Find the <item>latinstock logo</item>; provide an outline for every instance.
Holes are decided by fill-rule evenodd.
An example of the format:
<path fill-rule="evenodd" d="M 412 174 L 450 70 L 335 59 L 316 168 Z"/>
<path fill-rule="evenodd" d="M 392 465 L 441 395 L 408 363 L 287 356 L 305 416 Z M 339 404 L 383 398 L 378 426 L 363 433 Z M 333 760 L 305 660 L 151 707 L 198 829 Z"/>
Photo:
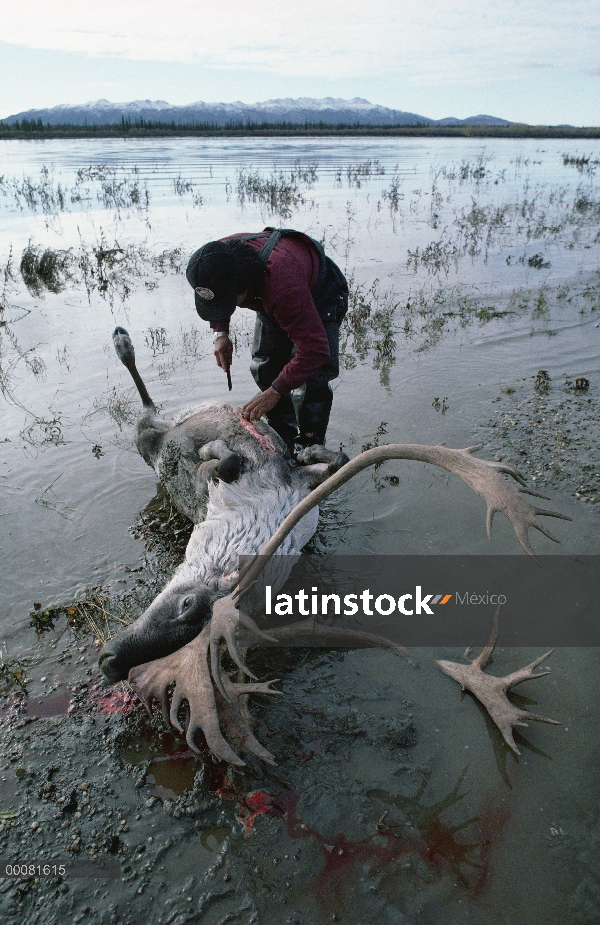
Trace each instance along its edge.
<path fill-rule="evenodd" d="M 362 610 L 363 615 L 372 616 L 376 613 L 382 616 L 389 616 L 397 610 L 405 616 L 422 615 L 433 615 L 432 607 L 436 605 L 445 605 L 452 600 L 454 594 L 423 594 L 421 585 L 415 586 L 414 593 L 401 594 L 398 598 L 388 593 L 374 595 L 368 588 L 359 593 L 341 595 L 334 593 L 318 593 L 318 587 L 312 587 L 310 594 L 300 588 L 295 594 L 273 593 L 272 585 L 265 585 L 265 614 L 270 615 L 275 614 L 279 616 L 319 616 L 334 615 L 355 616 Z"/>

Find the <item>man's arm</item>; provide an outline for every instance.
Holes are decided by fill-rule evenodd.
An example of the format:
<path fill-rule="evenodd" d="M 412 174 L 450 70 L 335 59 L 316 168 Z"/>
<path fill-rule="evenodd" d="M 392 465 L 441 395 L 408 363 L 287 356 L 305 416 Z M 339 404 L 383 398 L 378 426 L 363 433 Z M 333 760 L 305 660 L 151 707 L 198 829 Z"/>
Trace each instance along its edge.
<path fill-rule="evenodd" d="M 233 356 L 233 345 L 229 337 L 229 319 L 222 321 L 211 321 L 210 326 L 215 336 L 214 347 L 214 352 L 217 364 L 222 369 L 226 371 L 231 367 Z M 217 337 L 218 333 L 222 336 Z"/>
<path fill-rule="evenodd" d="M 277 300 L 273 302 L 272 315 L 286 333 L 296 348 L 294 355 L 273 383 L 273 387 L 281 394 L 285 394 L 302 385 L 329 359 L 330 353 L 326 331 L 314 303 L 307 282 L 303 279 L 294 284 L 283 287 L 277 292 Z"/>

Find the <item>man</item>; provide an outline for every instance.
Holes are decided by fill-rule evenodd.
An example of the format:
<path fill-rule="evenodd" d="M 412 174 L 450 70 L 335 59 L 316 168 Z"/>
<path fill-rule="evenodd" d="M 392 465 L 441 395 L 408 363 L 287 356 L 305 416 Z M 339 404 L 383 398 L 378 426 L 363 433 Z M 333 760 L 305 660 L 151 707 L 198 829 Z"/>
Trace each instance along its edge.
<path fill-rule="evenodd" d="M 342 272 L 325 254 L 322 245 L 304 233 L 292 230 L 267 228 L 261 233 L 236 235 L 206 244 L 191 256 L 185 275 L 195 291 L 196 309 L 201 318 L 209 322 L 214 333 L 216 362 L 226 372 L 232 363 L 233 346 L 229 336 L 229 321 L 237 305 L 257 312 L 252 351 L 251 373 L 261 391 L 243 406 L 242 413 L 249 422 L 266 415 L 269 424 L 282 436 L 293 455 L 309 445 L 324 444 L 333 398 L 330 381 L 339 375 L 339 328 L 348 308 L 348 286 Z"/>

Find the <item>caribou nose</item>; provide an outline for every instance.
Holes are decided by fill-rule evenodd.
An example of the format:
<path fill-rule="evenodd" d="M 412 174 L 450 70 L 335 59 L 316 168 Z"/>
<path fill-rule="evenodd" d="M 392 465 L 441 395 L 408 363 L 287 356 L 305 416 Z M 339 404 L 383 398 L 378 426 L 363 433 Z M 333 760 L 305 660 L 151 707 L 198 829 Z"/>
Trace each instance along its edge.
<path fill-rule="evenodd" d="M 126 679 L 128 675 L 128 667 L 123 664 L 115 653 L 110 648 L 110 644 L 106 644 L 103 648 L 100 653 L 98 661 L 99 668 L 107 680 L 113 683 Z"/>

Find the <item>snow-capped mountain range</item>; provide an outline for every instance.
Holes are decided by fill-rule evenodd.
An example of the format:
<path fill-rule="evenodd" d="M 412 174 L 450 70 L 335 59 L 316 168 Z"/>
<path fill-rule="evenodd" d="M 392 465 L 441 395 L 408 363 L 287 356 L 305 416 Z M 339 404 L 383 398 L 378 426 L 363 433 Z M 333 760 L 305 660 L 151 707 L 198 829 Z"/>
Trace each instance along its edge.
<path fill-rule="evenodd" d="M 41 119 L 43 125 L 107 125 L 120 123 L 123 117 L 134 124 L 140 121 L 182 124 L 198 124 L 207 123 L 221 126 L 233 124 L 260 123 L 313 123 L 386 126 L 391 125 L 481 125 L 504 126 L 511 124 L 506 120 L 487 115 L 476 115 L 463 120 L 450 117 L 439 120 L 374 104 L 362 98 L 347 100 L 326 97 L 322 99 L 303 98 L 295 99 L 277 99 L 251 104 L 239 102 L 229 103 L 215 103 L 197 102 L 181 106 L 174 106 L 163 100 L 138 100 L 126 103 L 114 103 L 104 99 L 84 104 L 64 104 L 44 109 L 33 109 L 12 115 L 1 121 L 9 125 L 16 121 Z"/>

